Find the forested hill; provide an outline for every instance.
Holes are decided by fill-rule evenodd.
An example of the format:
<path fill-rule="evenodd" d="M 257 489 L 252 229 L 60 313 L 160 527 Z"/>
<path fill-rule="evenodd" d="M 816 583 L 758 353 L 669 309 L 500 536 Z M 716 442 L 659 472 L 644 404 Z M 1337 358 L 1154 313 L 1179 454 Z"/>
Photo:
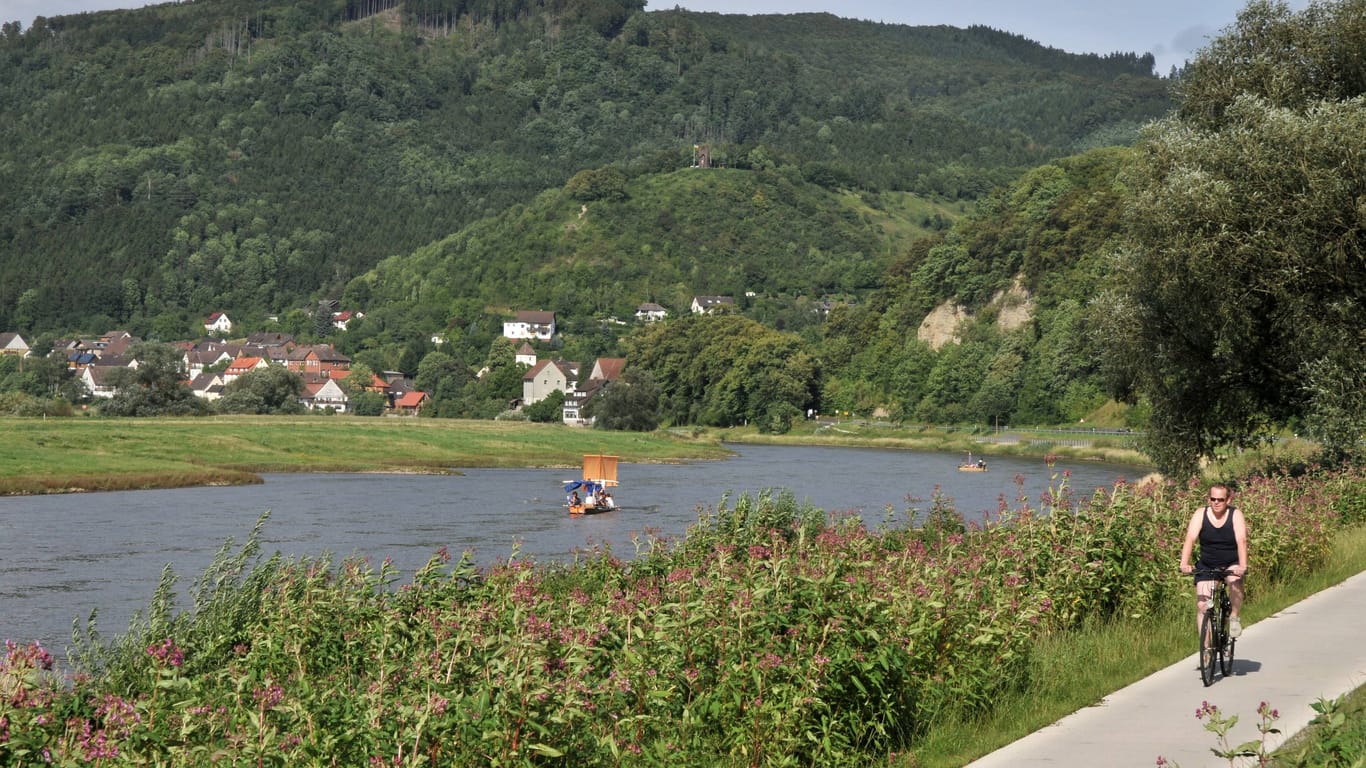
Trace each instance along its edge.
<path fill-rule="evenodd" d="M 429 336 L 433 328 L 465 334 L 486 342 L 466 326 L 486 308 L 512 310 L 531 307 L 555 311 L 571 336 L 596 328 L 603 317 L 631 318 L 638 304 L 649 300 L 682 312 L 697 294 L 739 297 L 754 291 L 753 314 L 779 328 L 794 329 L 818 322 L 815 300 L 827 296 L 856 296 L 876 289 L 893 259 L 887 213 L 870 207 L 858 196 L 834 193 L 774 171 L 689 168 L 630 179 L 612 168 L 577 173 L 564 188 L 548 191 L 531 203 L 479 222 L 408 256 L 393 257 L 347 286 L 343 304 L 368 308 L 358 335 L 382 334 L 382 344 Z M 483 354 L 478 344 L 466 354 Z M 351 334 L 351 346 L 363 343 Z"/>
<path fill-rule="evenodd" d="M 946 199 L 975 199 L 1031 167 L 1085 147 L 1130 139 L 1138 123 L 1169 109 L 1164 81 L 1151 76 L 1150 58 L 1070 56 L 995 30 L 900 27 L 821 16 L 755 17 L 643 11 L 640 0 L 204 1 L 144 8 L 5 24 L 0 45 L 0 103 L 5 104 L 5 141 L 0 143 L 0 328 L 30 333 L 125 327 L 151 339 L 189 336 L 206 313 L 224 309 L 248 324 L 340 294 L 347 283 L 389 256 L 409 253 L 565 183 L 580 170 L 611 168 L 628 179 L 687 168 L 699 143 L 718 165 L 779 171 L 790 183 L 866 192 L 909 191 Z M 797 238 L 793 254 L 825 246 Z"/>

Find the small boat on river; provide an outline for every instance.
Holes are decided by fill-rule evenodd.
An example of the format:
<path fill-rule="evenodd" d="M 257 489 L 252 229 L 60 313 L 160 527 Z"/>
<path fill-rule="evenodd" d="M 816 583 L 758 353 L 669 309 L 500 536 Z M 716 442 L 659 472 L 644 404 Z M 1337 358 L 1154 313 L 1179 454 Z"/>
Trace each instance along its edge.
<path fill-rule="evenodd" d="M 988 471 L 987 465 L 984 459 L 978 458 L 975 463 L 969 450 L 967 461 L 958 466 L 959 472 L 984 472 Z"/>
<path fill-rule="evenodd" d="M 617 470 L 619 457 L 606 455 L 584 455 L 583 460 L 582 478 L 578 480 L 565 481 L 566 507 L 571 515 L 595 514 L 615 510 L 617 503 L 608 489 L 618 487 Z"/>

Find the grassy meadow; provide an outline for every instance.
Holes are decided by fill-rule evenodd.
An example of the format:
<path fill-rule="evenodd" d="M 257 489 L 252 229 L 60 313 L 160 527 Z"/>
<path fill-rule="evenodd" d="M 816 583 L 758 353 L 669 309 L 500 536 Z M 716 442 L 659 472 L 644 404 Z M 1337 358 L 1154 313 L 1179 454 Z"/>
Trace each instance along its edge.
<path fill-rule="evenodd" d="M 0 495 L 260 482 L 257 472 L 447 472 L 463 467 L 578 466 L 584 453 L 608 453 L 639 463 L 723 458 L 728 452 L 714 439 L 666 433 L 643 434 L 574 428 L 553 424 L 456 420 L 325 417 L 237 416 L 200 418 L 99 419 L 0 419 Z"/>

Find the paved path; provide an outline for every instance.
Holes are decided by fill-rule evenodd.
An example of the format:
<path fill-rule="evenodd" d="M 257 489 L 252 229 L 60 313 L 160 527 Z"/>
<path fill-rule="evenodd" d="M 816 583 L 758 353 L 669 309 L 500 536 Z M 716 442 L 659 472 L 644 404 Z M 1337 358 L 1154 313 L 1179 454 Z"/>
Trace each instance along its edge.
<path fill-rule="evenodd" d="M 1258 738 L 1256 709 L 1264 700 L 1280 713 L 1276 726 L 1283 732 L 1267 740 L 1271 749 L 1303 728 L 1315 715 L 1310 705 L 1321 697 L 1332 699 L 1366 683 L 1366 576 L 1365 572 L 1245 628 L 1236 648 L 1233 674 L 1204 688 L 1196 668 L 1196 654 L 1104 698 L 1101 704 L 1081 710 L 970 764 L 975 768 L 1034 766 L 1128 766 L 1154 768 L 1158 755 L 1185 768 L 1227 768 L 1228 762 L 1212 755 L 1218 740 L 1195 715 L 1204 700 L 1218 706 L 1223 714 L 1240 718 L 1228 738 L 1233 746 Z M 1236 765 L 1254 764 L 1245 759 Z"/>

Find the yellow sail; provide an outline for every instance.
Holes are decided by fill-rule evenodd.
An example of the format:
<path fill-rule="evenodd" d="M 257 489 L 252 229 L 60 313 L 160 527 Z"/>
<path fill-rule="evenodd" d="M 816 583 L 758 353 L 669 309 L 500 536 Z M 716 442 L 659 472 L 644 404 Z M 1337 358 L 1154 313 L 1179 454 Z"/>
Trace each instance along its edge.
<path fill-rule="evenodd" d="M 618 487 L 617 470 L 619 456 L 601 455 L 583 455 L 583 479 L 599 483 L 605 487 Z"/>

